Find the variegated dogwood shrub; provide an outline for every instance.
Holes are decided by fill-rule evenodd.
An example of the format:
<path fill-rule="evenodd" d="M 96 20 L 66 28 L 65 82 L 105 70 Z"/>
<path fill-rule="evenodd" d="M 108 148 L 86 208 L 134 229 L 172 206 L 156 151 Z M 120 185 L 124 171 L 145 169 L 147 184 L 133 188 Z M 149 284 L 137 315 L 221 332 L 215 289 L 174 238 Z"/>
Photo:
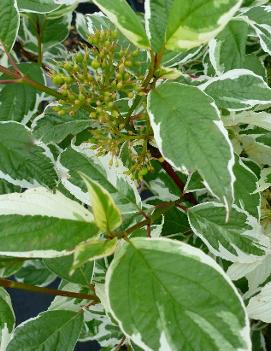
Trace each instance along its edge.
<path fill-rule="evenodd" d="M 145 0 L 145 14 L 135 13 L 126 0 L 92 0 L 99 10 L 87 15 L 77 12 L 78 1 L 38 0 L 0 0 L 1 81 L 0 107 L 0 351 L 73 351 L 77 343 L 95 339 L 104 351 L 132 350 L 159 351 L 262 351 L 270 349 L 271 297 L 271 87 L 271 5 L 264 0 Z M 17 325 L 8 288 L 54 295 L 50 308 L 33 318 Z M 56 290 L 47 286 L 57 279 L 60 284 Z"/>

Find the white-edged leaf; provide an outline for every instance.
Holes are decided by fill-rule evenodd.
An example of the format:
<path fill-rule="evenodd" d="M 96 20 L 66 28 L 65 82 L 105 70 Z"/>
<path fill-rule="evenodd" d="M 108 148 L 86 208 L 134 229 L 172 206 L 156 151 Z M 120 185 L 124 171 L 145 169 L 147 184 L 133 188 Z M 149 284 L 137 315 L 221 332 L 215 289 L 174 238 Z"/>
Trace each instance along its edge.
<path fill-rule="evenodd" d="M 11 50 L 15 42 L 19 28 L 20 23 L 20 19 L 16 0 L 1 0 L 0 3 L 1 24 L 0 29 L 0 48 L 2 44 L 8 52 Z"/>
<path fill-rule="evenodd" d="M 2 288 L 0 286 L 0 349 L 1 351 L 5 351 L 8 343 L 11 337 L 13 330 L 15 326 L 15 315 L 12 307 L 11 300 L 8 293 Z"/>
<path fill-rule="evenodd" d="M 45 264 L 49 269 L 60 277 L 66 280 L 66 281 L 85 286 L 89 286 L 93 273 L 94 262 L 89 262 L 83 266 L 85 262 L 80 265 L 78 270 L 76 266 L 71 275 L 71 270 L 73 266 L 73 254 L 68 256 L 59 257 L 48 259 L 43 260 Z"/>
<path fill-rule="evenodd" d="M 235 198 L 235 202 L 237 206 L 243 209 L 257 219 L 260 217 L 261 197 L 259 193 L 257 193 L 257 183 L 258 179 L 256 175 L 252 172 L 250 168 L 246 166 L 246 165 L 241 158 L 236 157 L 236 161 L 233 169 L 236 179 L 234 184 Z"/>
<path fill-rule="evenodd" d="M 13 121 L 22 122 L 23 125 L 27 124 L 32 116 L 36 113 L 42 97 L 42 94 L 35 89 L 25 84 L 11 84 L 4 86 L 0 93 L 0 121 Z M 19 68 L 25 75 L 41 84 L 45 84 L 42 70 L 39 65 L 32 63 L 23 63 L 18 65 Z M 10 79 L 6 75 L 5 78 Z"/>
<path fill-rule="evenodd" d="M 263 168 L 261 171 L 260 178 L 257 184 L 257 192 L 261 192 L 264 191 L 270 187 L 271 187 L 271 167 L 266 167 L 268 168 Z"/>
<path fill-rule="evenodd" d="M 148 39 L 143 26 L 140 20 L 125 0 L 113 0 L 115 1 L 107 0 L 92 0 L 108 17 L 117 28 L 136 46 L 144 48 L 148 48 L 149 44 Z"/>
<path fill-rule="evenodd" d="M 205 181 L 204 183 L 214 196 L 218 197 L 229 209 L 233 200 L 233 190 L 234 176 L 232 170 L 234 162 L 233 150 L 226 131 L 224 128 L 217 109 L 210 97 L 203 93 L 196 87 L 186 85 L 178 83 L 165 83 L 152 91 L 148 97 L 148 111 L 156 142 L 163 157 L 177 169 L 183 172 L 190 173 L 197 170 Z"/>
<path fill-rule="evenodd" d="M 222 1 L 214 0 L 206 1 L 196 0 L 192 2 L 189 0 L 183 0 L 180 7 L 180 0 L 173 0 L 172 5 L 169 12 L 166 36 L 166 48 L 170 50 L 189 49 L 200 45 L 206 43 L 214 37 L 224 28 L 240 7 L 242 1 L 238 0 L 228 0 Z"/>
<path fill-rule="evenodd" d="M 108 191 L 102 187 L 99 183 L 93 180 L 81 172 L 80 174 L 86 185 L 91 199 L 91 204 L 95 222 L 100 229 L 105 232 L 110 233 L 120 226 L 122 222 L 121 213 Z"/>
<path fill-rule="evenodd" d="M 16 272 L 14 276 L 15 280 L 25 284 L 36 285 L 41 287 L 45 287 L 52 283 L 56 279 L 56 275 L 49 270 L 47 268 L 41 260 L 32 260 L 26 259 L 23 263 L 23 265 L 20 270 Z"/>
<path fill-rule="evenodd" d="M 110 311 L 118 322 L 124 333 L 141 348 L 146 351 L 185 350 L 197 350 L 199 343 L 201 349 L 211 351 L 222 351 L 251 350 L 248 321 L 242 300 L 232 283 L 215 261 L 198 249 L 183 243 L 167 239 L 157 239 L 135 238 L 122 246 L 111 264 L 106 276 L 106 292 L 110 305 Z"/>
<path fill-rule="evenodd" d="M 194 233 L 201 238 L 211 252 L 217 256 L 233 262 L 244 262 L 248 263 L 256 261 L 259 256 L 264 256 L 269 249 L 270 251 L 270 243 L 268 238 L 262 232 L 261 226 L 256 219 L 244 211 L 235 206 L 231 210 L 229 218 L 227 222 L 225 220 L 225 210 L 221 204 L 215 203 L 204 203 L 195 206 L 188 211 L 188 216 L 191 227 Z"/>
<path fill-rule="evenodd" d="M 256 293 L 259 286 L 265 282 L 269 277 L 271 273 L 271 255 L 267 253 L 267 255 L 259 257 L 259 259 L 252 263 L 237 263 L 239 262 L 234 263 L 228 268 L 227 273 L 230 278 L 235 281 L 240 279 L 246 277 L 248 284 L 249 289 L 245 295 L 246 298 Z"/>
<path fill-rule="evenodd" d="M 243 13 L 243 15 L 247 21 L 251 26 L 254 30 L 260 41 L 261 46 L 263 50 L 269 54 L 271 54 L 271 41 L 270 37 L 271 31 L 271 5 L 266 5 L 268 6 L 258 6 L 250 8 L 249 10 Z"/>
<path fill-rule="evenodd" d="M 234 69 L 243 67 L 243 64 L 245 60 L 246 50 L 246 42 L 248 34 L 248 24 L 241 19 L 236 18 L 236 19 L 231 20 L 220 34 L 209 42 L 209 51 L 210 61 L 217 74 L 221 74 L 227 71 Z"/>
<path fill-rule="evenodd" d="M 106 313 L 103 305 L 99 304 L 90 307 L 88 311 L 85 314 L 85 322 L 80 335 L 80 341 L 85 342 L 90 340 L 94 340 L 99 343 L 100 346 L 105 348 L 105 350 L 114 350 L 119 343 L 123 336 L 123 334 L 118 326 Z M 97 295 L 100 288 L 98 288 L 99 284 L 95 284 L 95 288 L 97 285 Z"/>
<path fill-rule="evenodd" d="M 257 105 L 267 105 L 271 103 L 271 89 L 263 79 L 262 77 L 257 75 L 251 71 L 246 69 L 234 69 L 214 78 L 210 79 L 199 87 L 214 99 L 218 107 L 232 111 L 240 111 L 252 108 Z"/>
<path fill-rule="evenodd" d="M 79 146 L 80 147 L 73 146 L 68 148 L 58 157 L 57 168 L 63 186 L 74 196 L 80 201 L 88 205 L 92 203 L 85 183 L 79 175 L 79 171 L 83 173 L 90 178 L 97 182 L 110 193 L 114 201 L 120 209 L 123 215 L 138 212 L 138 208 L 141 207 L 141 202 L 136 185 L 131 179 L 131 178 L 123 173 L 128 170 L 123 165 L 120 159 L 118 161 L 118 166 L 109 166 L 111 157 L 110 154 L 103 157 L 97 157 L 95 151 L 90 149 L 92 145 L 87 143 Z"/>
<path fill-rule="evenodd" d="M 35 318 L 30 319 L 16 328 L 12 339 L 7 348 L 7 351 L 28 351 L 32 350 L 39 351 L 73 351 L 81 330 L 83 323 L 83 313 L 63 310 L 59 310 L 57 311 L 49 311 L 42 313 Z"/>
<path fill-rule="evenodd" d="M 112 255 L 114 252 L 116 248 L 118 242 L 117 238 L 115 238 L 111 240 L 88 240 L 88 241 L 78 245 L 75 249 L 74 251 L 74 255 L 73 270 L 77 269 L 87 262 L 91 261 Z"/>
<path fill-rule="evenodd" d="M 92 216 L 83 206 L 59 193 L 54 194 L 44 189 L 29 189 L 22 194 L 18 193 L 4 195 L 0 195 L 0 225 L 2 229 L 0 233 L 1 248 L 0 249 L 0 255 L 4 255 L 18 257 L 55 257 L 68 254 L 80 243 L 92 237 L 96 237 L 98 233 L 98 229 L 92 221 Z"/>
<path fill-rule="evenodd" d="M 80 342 L 85 342 L 90 340 L 94 340 L 99 343 L 103 347 L 111 347 L 110 350 L 116 346 L 120 341 L 123 335 L 117 325 L 107 316 L 104 308 L 105 304 L 101 295 L 104 285 L 105 284 L 99 284 L 95 282 L 95 293 L 103 303 L 90 306 L 87 309 L 83 307 L 89 304 L 89 300 L 82 300 L 79 304 L 77 299 L 73 299 L 69 297 L 57 296 L 55 298 L 49 307 L 49 310 L 65 310 L 77 312 L 83 311 L 84 316 L 84 320 L 79 339 Z M 80 293 L 80 286 L 76 284 L 70 283 L 62 282 L 58 289 Z"/>
<path fill-rule="evenodd" d="M 158 52 L 164 47 L 166 38 L 166 33 L 168 22 L 169 13 L 172 6 L 174 0 L 145 0 L 145 24 L 146 30 L 152 49 L 156 52 Z"/>
<path fill-rule="evenodd" d="M 50 108 L 47 108 L 44 113 L 40 115 L 33 121 L 32 126 L 33 133 L 36 138 L 47 144 L 50 143 L 60 143 L 69 136 L 74 136 L 86 129 L 90 128 L 92 122 L 89 117 L 84 111 L 78 111 L 76 116 L 72 117 L 67 114 L 63 116 L 60 116 Z"/>
<path fill-rule="evenodd" d="M 266 165 L 271 166 L 271 147 L 262 143 L 257 141 L 257 136 L 251 135 L 247 135 L 243 134 L 239 136 L 239 140 L 242 144 L 243 151 L 246 153 L 249 158 L 255 162 L 260 165 Z"/>
<path fill-rule="evenodd" d="M 53 0 L 17 0 L 18 6 L 20 11 L 23 12 L 38 13 L 42 14 L 49 13 L 56 10 L 60 7 L 60 5 L 55 3 Z"/>
<path fill-rule="evenodd" d="M 266 130 L 271 131 L 271 114 L 264 111 L 260 112 L 248 111 L 244 111 L 240 113 L 236 113 L 232 112 L 229 116 L 224 116 L 223 118 L 223 122 L 225 126 L 234 126 L 240 124 L 247 124 L 255 126 L 266 129 Z"/>
<path fill-rule="evenodd" d="M 22 266 L 24 262 L 24 260 L 20 258 L 0 256 L 0 277 L 5 278 L 9 277 L 15 274 Z"/>
<path fill-rule="evenodd" d="M 39 45 L 38 40 L 39 35 L 41 35 L 42 45 L 44 52 L 48 51 L 48 49 L 55 46 L 60 44 L 62 42 L 68 37 L 71 26 L 72 15 L 69 11 L 67 15 L 62 15 L 61 10 L 59 15 L 57 15 L 57 11 L 51 14 L 46 16 L 42 16 L 37 14 L 30 14 L 22 19 L 24 19 L 23 23 L 25 36 L 25 41 L 24 45 L 28 50 L 37 54 L 39 49 L 38 46 Z"/>
<path fill-rule="evenodd" d="M 40 142 L 37 142 L 33 137 L 30 131 L 24 126 L 16 122 L 6 122 L 0 122 L 0 178 L 6 180 L 11 183 L 26 188 L 41 185 L 47 186 L 51 188 L 55 187 L 57 176 L 52 163 L 53 158 L 48 148 Z"/>
<path fill-rule="evenodd" d="M 45 188 L 40 187 L 27 190 L 23 193 L 19 193 L 5 194 L 0 196 L 0 214 L 3 215 L 37 216 L 45 216 L 73 220 L 80 220 L 90 222 L 94 219 L 91 213 L 77 202 L 69 199 L 59 192 L 54 193 Z"/>
<path fill-rule="evenodd" d="M 248 314 L 251 319 L 260 320 L 266 323 L 271 323 L 271 311 L 270 313 L 271 305 L 271 283 L 269 282 L 262 288 L 258 294 L 252 297 L 249 301 L 247 308 Z"/>

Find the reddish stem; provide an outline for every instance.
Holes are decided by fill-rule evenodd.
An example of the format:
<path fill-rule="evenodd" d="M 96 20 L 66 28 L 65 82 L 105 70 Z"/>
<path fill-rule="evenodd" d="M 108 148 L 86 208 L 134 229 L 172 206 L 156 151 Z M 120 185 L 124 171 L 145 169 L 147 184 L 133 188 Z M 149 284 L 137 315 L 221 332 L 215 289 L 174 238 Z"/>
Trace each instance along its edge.
<path fill-rule="evenodd" d="M 99 302 L 99 298 L 95 295 L 92 295 L 83 293 L 79 293 L 68 291 L 63 290 L 53 289 L 42 287 L 34 286 L 27 284 L 18 282 L 11 280 L 0 278 L 0 286 L 7 288 L 12 288 L 24 290 L 32 292 L 42 293 L 55 296 L 62 296 L 74 298 L 84 299 L 91 300 L 97 303 Z"/>
<path fill-rule="evenodd" d="M 193 205 L 197 205 L 198 203 L 196 199 L 192 193 L 185 193 L 184 191 L 185 185 L 181 180 L 170 164 L 165 160 L 161 163 L 161 164 L 163 168 L 170 177 L 174 182 L 179 189 L 181 193 L 182 196 Z"/>

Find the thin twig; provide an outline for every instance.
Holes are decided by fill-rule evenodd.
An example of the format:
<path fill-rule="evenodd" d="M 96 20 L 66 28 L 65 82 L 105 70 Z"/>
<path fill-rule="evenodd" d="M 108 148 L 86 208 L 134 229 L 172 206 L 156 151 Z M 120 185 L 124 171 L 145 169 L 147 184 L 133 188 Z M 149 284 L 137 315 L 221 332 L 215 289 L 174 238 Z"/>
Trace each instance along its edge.
<path fill-rule="evenodd" d="M 98 303 L 100 302 L 99 298 L 95 295 L 80 293 L 62 290 L 48 288 L 35 286 L 10 280 L 8 279 L 0 278 L 0 286 L 7 288 L 12 288 L 24 290 L 32 292 L 42 293 L 44 294 L 56 296 L 62 296 L 81 299 L 91 300 L 94 302 Z"/>
<path fill-rule="evenodd" d="M 197 199 L 196 199 L 192 193 L 184 193 L 185 185 L 179 177 L 173 168 L 167 161 L 163 159 L 161 163 L 162 168 L 164 169 L 169 176 L 174 182 L 180 191 L 180 196 L 184 199 L 191 203 L 193 205 L 197 205 L 198 203 Z M 160 159 L 162 156 L 159 150 L 151 145 L 149 143 L 148 148 L 153 158 Z"/>
<path fill-rule="evenodd" d="M 115 351 L 119 351 L 125 342 L 126 340 L 126 336 L 123 336 L 120 341 L 118 345 L 116 345 Z"/>
<path fill-rule="evenodd" d="M 11 79 L 9 80 L 0 80 L 0 84 L 6 84 L 4 85 L 9 84 L 17 84 L 18 83 L 18 79 Z"/>
<path fill-rule="evenodd" d="M 23 76 L 23 74 L 15 62 L 10 54 L 3 45 L 2 46 L 4 50 L 6 55 L 7 55 L 8 59 L 8 60 L 14 69 L 16 73 L 17 72 L 20 76 Z"/>

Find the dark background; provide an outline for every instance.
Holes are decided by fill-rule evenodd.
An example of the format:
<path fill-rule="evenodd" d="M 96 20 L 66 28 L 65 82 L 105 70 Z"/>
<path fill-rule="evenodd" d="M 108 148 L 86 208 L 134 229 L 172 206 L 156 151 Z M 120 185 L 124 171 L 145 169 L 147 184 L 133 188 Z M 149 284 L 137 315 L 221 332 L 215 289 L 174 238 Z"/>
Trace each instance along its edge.
<path fill-rule="evenodd" d="M 17 325 L 28 319 L 34 317 L 41 312 L 46 311 L 54 297 L 46 295 L 19 290 L 13 289 L 8 289 L 11 297 L 16 317 Z M 100 349 L 98 344 L 95 342 L 87 342 L 83 343 L 78 343 L 74 351 L 97 351 Z M 94 4 L 83 3 L 78 6 L 77 11 L 85 14 L 94 12 L 99 10 Z M 143 6 L 144 0 L 127 0 L 133 8 L 135 10 L 139 11 L 143 11 L 144 5 Z M 48 287 L 57 288 L 59 281 L 56 281 Z"/>

